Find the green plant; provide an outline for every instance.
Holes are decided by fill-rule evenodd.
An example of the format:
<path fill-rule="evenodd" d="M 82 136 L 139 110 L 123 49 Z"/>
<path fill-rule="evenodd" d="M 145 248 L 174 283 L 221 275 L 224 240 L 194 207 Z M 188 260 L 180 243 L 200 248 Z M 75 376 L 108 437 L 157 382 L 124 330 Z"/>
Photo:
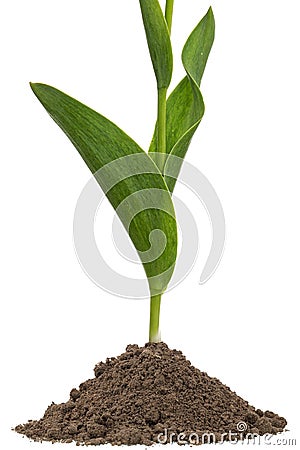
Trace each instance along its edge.
<path fill-rule="evenodd" d="M 170 38 L 174 0 L 166 0 L 165 16 L 158 0 L 139 0 L 150 54 L 157 82 L 158 104 L 158 114 L 153 137 L 148 154 L 144 151 L 128 136 L 114 124 L 101 115 L 53 87 L 43 84 L 31 83 L 32 90 L 50 115 L 70 139 L 104 191 L 126 229 L 139 255 L 148 279 L 151 300 L 149 341 L 155 342 L 160 340 L 159 323 L 161 297 L 170 282 L 176 261 L 177 251 L 177 228 L 172 196 L 181 165 L 193 136 L 204 114 L 204 104 L 200 89 L 201 81 L 214 38 L 214 17 L 211 7 L 189 37 L 182 52 L 182 61 L 187 74 L 168 98 L 167 93 L 172 78 L 173 64 L 172 48 Z M 127 156 L 138 156 L 143 173 L 136 172 L 133 176 L 124 177 L 124 173 L 132 173 L 133 158 Z M 155 230 L 162 230 L 155 242 L 151 242 L 151 234 Z M 144 205 L 150 202 L 154 206 L 145 210 Z M 133 210 L 138 212 L 132 219 L 129 212 Z M 125 200 L 127 208 L 118 208 Z M 176 156 L 176 163 L 170 155 Z M 116 161 L 121 162 L 111 166 Z M 165 177 L 165 173 L 172 174 Z"/>

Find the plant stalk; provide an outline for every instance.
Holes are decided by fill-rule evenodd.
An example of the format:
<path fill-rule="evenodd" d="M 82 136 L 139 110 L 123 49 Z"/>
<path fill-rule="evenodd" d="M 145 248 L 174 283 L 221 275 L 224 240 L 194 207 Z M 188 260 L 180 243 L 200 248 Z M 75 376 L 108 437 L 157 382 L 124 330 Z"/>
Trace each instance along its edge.
<path fill-rule="evenodd" d="M 162 174 L 163 174 L 164 167 L 166 158 L 166 112 L 167 92 L 167 88 L 158 88 L 158 117 L 157 121 L 158 125 L 157 131 L 158 153 L 156 156 L 156 163 L 158 167 Z M 160 342 L 160 336 L 159 325 L 160 313 L 161 295 L 157 295 L 155 296 L 151 296 L 150 309 L 149 342 Z"/>
<path fill-rule="evenodd" d="M 169 29 L 170 35 L 171 33 L 172 24 L 173 12 L 174 0 L 166 0 L 165 14 L 165 18 Z"/>
<path fill-rule="evenodd" d="M 161 341 L 160 330 L 159 326 L 160 318 L 160 317 L 160 316 L 161 295 L 151 296 L 150 315 L 149 340 L 149 342 L 156 343 Z"/>
<path fill-rule="evenodd" d="M 162 174 L 163 173 L 166 156 L 166 114 L 167 92 L 167 88 L 159 88 L 158 91 L 158 122 L 157 137 L 158 147 L 157 164 Z"/>
<path fill-rule="evenodd" d="M 166 142 L 167 120 L 166 116 L 167 110 L 167 88 L 158 88 L 158 115 L 157 122 L 158 124 L 157 133 L 158 153 L 156 161 L 157 165 L 163 175 L 166 158 Z M 160 320 L 161 293 L 160 295 L 152 296 L 150 304 L 150 315 L 149 338 L 149 342 L 160 342 L 161 340 L 159 324 Z M 174 0 L 166 0 L 165 17 L 170 34 L 171 34 Z"/>

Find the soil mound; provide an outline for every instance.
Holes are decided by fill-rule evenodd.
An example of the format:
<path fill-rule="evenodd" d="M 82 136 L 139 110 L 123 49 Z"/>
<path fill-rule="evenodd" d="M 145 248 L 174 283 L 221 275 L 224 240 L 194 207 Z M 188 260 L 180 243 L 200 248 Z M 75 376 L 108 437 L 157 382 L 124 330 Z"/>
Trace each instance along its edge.
<path fill-rule="evenodd" d="M 287 423 L 285 419 L 270 411 L 263 412 L 251 406 L 217 379 L 211 377 L 192 366 L 180 351 L 170 350 L 165 343 L 147 344 L 144 348 L 133 345 L 127 346 L 126 352 L 116 358 L 108 358 L 105 363 L 98 363 L 94 369 L 95 378 L 83 382 L 78 389 L 71 389 L 70 398 L 66 403 L 58 404 L 52 403 L 47 409 L 42 419 L 17 426 L 14 430 L 36 441 L 69 442 L 75 441 L 79 444 L 94 445 L 107 443 L 132 445 L 137 444 L 150 445 L 157 442 L 163 443 L 176 442 L 194 444 L 226 440 L 245 439 L 248 432 L 259 435 L 276 434 L 283 431 Z"/>

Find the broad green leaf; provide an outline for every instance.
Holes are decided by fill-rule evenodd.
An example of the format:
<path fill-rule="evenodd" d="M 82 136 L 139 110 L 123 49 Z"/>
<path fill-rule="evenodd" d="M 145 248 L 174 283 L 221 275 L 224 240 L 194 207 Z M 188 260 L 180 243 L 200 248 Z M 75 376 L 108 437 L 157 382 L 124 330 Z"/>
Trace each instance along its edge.
<path fill-rule="evenodd" d="M 182 61 L 187 75 L 177 86 L 168 98 L 167 105 L 167 153 L 172 154 L 183 159 L 187 151 L 192 138 L 199 125 L 204 114 L 205 108 L 202 96 L 200 90 L 200 85 L 209 55 L 214 39 L 215 24 L 212 9 L 210 8 L 205 16 L 190 35 L 184 47 L 182 55 Z M 166 181 L 168 185 L 170 192 L 173 192 L 179 172 L 182 164 L 178 163 L 176 167 L 168 168 L 168 173 L 172 172 L 172 178 L 166 176 Z M 156 129 L 149 150 L 150 154 L 158 151 L 156 137 L 157 133 Z M 167 157 L 166 164 L 174 164 L 174 159 L 169 162 Z"/>
<path fill-rule="evenodd" d="M 171 81 L 173 68 L 173 58 L 169 32 L 167 24 L 158 0 L 140 0 L 140 5 L 150 54 L 157 81 L 157 85 L 159 89 L 168 87 Z"/>
<path fill-rule="evenodd" d="M 119 216 L 131 239 L 142 261 L 149 283 L 151 295 L 161 294 L 166 288 L 173 272 L 177 251 L 177 231 L 175 215 L 172 200 L 164 180 L 153 161 L 133 140 L 114 124 L 104 117 L 71 97 L 52 87 L 42 84 L 31 84 L 32 90 L 50 115 L 70 139 L 93 174 Z"/>

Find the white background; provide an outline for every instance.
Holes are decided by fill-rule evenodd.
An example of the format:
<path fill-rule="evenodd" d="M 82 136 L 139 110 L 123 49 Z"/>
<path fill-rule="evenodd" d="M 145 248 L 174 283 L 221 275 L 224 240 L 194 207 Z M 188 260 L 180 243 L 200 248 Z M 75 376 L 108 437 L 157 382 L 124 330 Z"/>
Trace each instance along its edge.
<path fill-rule="evenodd" d="M 100 360 L 120 354 L 128 343 L 144 344 L 147 339 L 149 302 L 118 299 L 102 291 L 87 278 L 77 261 L 73 246 L 72 223 L 76 200 L 91 175 L 69 141 L 47 115 L 30 90 L 28 81 L 52 84 L 109 117 L 146 149 L 151 136 L 156 112 L 155 83 L 149 58 L 137 0 L 91 1 L 15 1 L 6 2 L 1 14 L 1 275 L 1 379 L 1 446 L 7 450 L 40 447 L 11 432 L 9 427 L 41 416 L 49 403 L 67 401 L 69 390 L 91 376 L 94 364 Z M 194 197 L 185 196 L 198 222 L 202 247 L 199 259 L 192 273 L 180 286 L 165 297 L 162 309 L 162 336 L 171 348 L 181 349 L 195 366 L 220 379 L 257 408 L 274 410 L 288 419 L 290 432 L 287 437 L 300 439 L 297 405 L 299 371 L 298 366 L 299 281 L 300 227 L 299 200 L 299 143 L 300 68 L 299 63 L 299 1 L 255 0 L 212 0 L 217 25 L 216 40 L 202 85 L 206 106 L 206 115 L 193 141 L 188 157 L 208 178 L 216 189 L 224 207 L 227 225 L 227 243 L 224 257 L 216 274 L 205 286 L 198 286 L 198 280 L 208 254 L 210 243 L 210 228 L 204 209 Z M 181 49 L 188 35 L 209 6 L 207 0 L 175 0 L 173 39 L 175 58 L 174 86 L 184 74 L 180 61 Z M 108 206 L 96 225 L 107 227 L 112 215 Z M 121 270 L 126 272 L 128 263 L 124 262 Z M 109 233 L 104 241 L 111 246 Z"/>

